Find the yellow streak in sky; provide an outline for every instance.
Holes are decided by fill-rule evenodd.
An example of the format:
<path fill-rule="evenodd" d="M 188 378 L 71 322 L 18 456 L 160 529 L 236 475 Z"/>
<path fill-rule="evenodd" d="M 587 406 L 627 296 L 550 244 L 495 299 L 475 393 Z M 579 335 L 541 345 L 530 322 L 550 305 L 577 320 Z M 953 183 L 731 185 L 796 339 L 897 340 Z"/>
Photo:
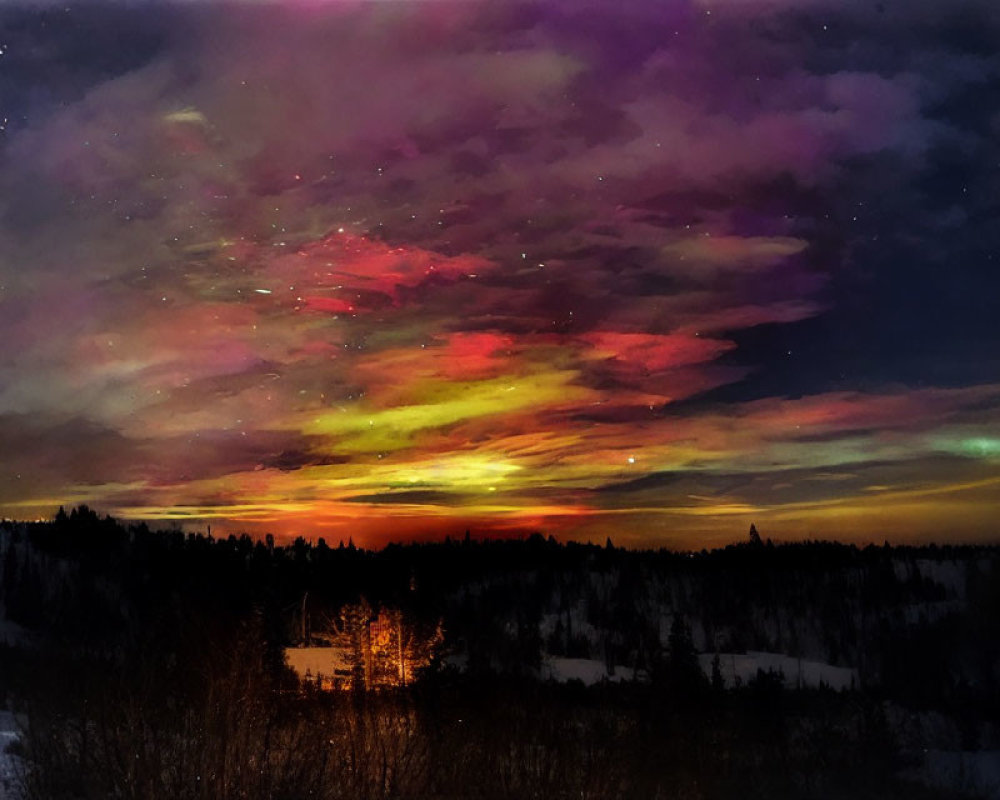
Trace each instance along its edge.
<path fill-rule="evenodd" d="M 421 431 L 445 427 L 469 419 L 514 412 L 529 408 L 545 408 L 587 401 L 593 392 L 585 387 L 572 385 L 578 373 L 568 370 L 466 383 L 449 383 L 439 392 L 436 385 L 429 386 L 425 392 L 436 401 L 382 409 L 367 409 L 357 406 L 331 410 L 305 421 L 300 427 L 304 434 L 332 437 L 331 450 L 354 453 L 398 450 L 411 445 L 414 435 Z"/>

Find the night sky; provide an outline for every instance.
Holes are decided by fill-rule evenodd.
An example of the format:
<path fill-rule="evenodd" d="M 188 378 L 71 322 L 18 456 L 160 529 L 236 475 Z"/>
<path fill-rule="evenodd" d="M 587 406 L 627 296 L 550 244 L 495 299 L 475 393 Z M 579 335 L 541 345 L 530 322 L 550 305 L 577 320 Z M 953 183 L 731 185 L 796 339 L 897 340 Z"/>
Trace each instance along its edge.
<path fill-rule="evenodd" d="M 0 517 L 49 517 L 60 504 L 85 503 L 117 516 L 222 533 L 248 531 L 380 545 L 390 540 L 532 533 L 636 546 L 709 547 L 744 537 L 751 521 L 773 539 L 832 538 L 858 542 L 997 539 L 1000 504 L 1000 20 L 994 2 L 765 0 L 590 2 L 136 2 L 66 2 L 0 8 Z"/>

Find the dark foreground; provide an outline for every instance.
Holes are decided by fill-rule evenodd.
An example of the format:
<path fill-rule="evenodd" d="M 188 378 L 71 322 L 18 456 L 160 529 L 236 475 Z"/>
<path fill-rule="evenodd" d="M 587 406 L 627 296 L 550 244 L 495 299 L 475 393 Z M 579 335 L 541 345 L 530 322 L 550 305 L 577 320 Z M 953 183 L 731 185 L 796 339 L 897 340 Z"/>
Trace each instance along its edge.
<path fill-rule="evenodd" d="M 378 554 L 298 543 L 289 547 L 131 530 L 85 511 L 51 524 L 2 527 L 4 615 L 26 632 L 18 644 L 0 648 L 0 699 L 25 722 L 17 751 L 24 800 L 51 798 L 786 798 L 989 797 L 981 781 L 929 774 L 927 754 L 939 750 L 981 754 L 998 749 L 997 552 L 991 548 L 858 549 L 826 544 L 768 547 L 758 541 L 694 557 L 528 542 L 477 544 L 472 542 L 389 549 Z M 332 612 L 363 594 L 376 606 L 401 608 L 413 625 L 444 620 L 445 645 L 409 686 L 324 693 L 301 683 L 282 660 L 285 646 L 312 642 L 332 628 Z M 765 649 L 857 667 L 858 680 L 850 689 L 798 688 L 779 674 L 762 672 L 734 686 L 697 665 L 707 642 L 724 649 Z M 637 680 L 588 686 L 543 680 L 538 664 L 551 654 L 631 665 Z M 648 622 L 657 609 L 673 623 L 660 635 Z"/>

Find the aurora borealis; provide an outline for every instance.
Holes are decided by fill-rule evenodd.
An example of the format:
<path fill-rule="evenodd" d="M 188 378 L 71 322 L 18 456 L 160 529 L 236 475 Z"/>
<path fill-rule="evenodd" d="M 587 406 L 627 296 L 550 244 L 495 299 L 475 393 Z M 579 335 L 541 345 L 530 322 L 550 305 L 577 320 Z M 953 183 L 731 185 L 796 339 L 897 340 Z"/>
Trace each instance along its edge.
<path fill-rule="evenodd" d="M 1000 499 L 1000 48 L 1000 20 L 989 2 L 842 2 L 775 0 L 581 2 L 149 2 L 4 5 L 0 15 L 0 517 L 50 516 L 60 504 L 84 503 L 124 518 L 380 544 L 393 539 L 530 532 L 640 546 L 710 547 L 742 536 L 751 521 L 774 539 L 995 540 Z"/>

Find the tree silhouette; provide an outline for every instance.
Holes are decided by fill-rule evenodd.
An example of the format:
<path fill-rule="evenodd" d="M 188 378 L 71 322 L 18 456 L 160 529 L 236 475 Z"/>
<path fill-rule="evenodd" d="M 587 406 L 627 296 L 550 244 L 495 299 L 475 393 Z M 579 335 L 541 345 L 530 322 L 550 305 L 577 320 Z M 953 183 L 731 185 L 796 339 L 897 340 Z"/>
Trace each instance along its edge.
<path fill-rule="evenodd" d="M 672 621 L 670 633 L 668 637 L 669 657 L 669 681 L 675 689 L 685 691 L 700 688 L 704 681 L 704 676 L 701 670 L 692 637 L 690 628 L 681 614 L 676 613 Z"/>
<path fill-rule="evenodd" d="M 716 653 L 711 663 L 711 683 L 712 689 L 718 692 L 724 690 L 725 684 L 721 671 L 720 654 Z"/>

